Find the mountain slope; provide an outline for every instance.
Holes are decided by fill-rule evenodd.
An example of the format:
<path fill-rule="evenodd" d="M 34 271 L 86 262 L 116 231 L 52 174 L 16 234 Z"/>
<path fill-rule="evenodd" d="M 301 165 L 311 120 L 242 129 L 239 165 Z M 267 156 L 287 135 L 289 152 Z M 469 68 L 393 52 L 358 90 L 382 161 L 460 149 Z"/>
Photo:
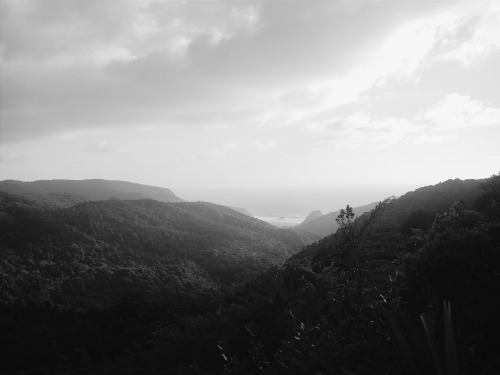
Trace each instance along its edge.
<path fill-rule="evenodd" d="M 398 198 L 395 204 L 396 215 L 398 220 L 406 220 L 412 212 L 419 210 L 433 214 L 444 211 L 453 203 L 457 201 L 462 201 L 471 206 L 475 201 L 483 192 L 481 187 L 484 180 L 479 180 L 469 179 L 465 180 L 455 179 L 450 179 L 443 182 L 433 185 L 426 186 L 407 193 Z"/>
<path fill-rule="evenodd" d="M 225 207 L 207 203 L 168 203 L 151 200 L 113 200 L 84 202 L 62 209 L 42 209 L 27 196 L 0 193 L 0 273 L 4 287 L 0 299 L 6 301 L 43 300 L 66 306 L 106 305 L 115 302 L 122 296 L 132 293 L 148 295 L 152 298 L 178 298 L 196 299 L 198 294 L 211 293 L 223 285 L 246 281 L 273 265 L 279 265 L 305 245 L 317 239 L 313 236 L 275 228 L 270 225 Z"/>
<path fill-rule="evenodd" d="M 89 202 L 58 210 L 33 209 L 33 204 L 6 194 L 0 195 L 0 305 L 0 373 L 46 373 L 117 374 L 130 373 L 209 374 L 220 373 L 263 374 L 437 374 L 440 364 L 452 365 L 448 326 L 455 334 L 458 373 L 497 374 L 500 367 L 498 352 L 500 301 L 500 174 L 479 184 L 485 191 L 458 188 L 470 184 L 456 179 L 380 202 L 375 209 L 353 221 L 349 214 L 339 218 L 340 228 L 336 233 L 311 244 L 285 262 L 282 267 L 275 267 L 221 297 L 207 267 L 183 255 L 204 253 L 197 240 L 216 245 L 211 248 L 216 254 L 229 231 L 242 241 L 269 226 L 220 206 L 196 203 L 158 204 L 150 201 L 123 201 Z M 65 306 L 82 306 L 82 297 L 87 306 L 111 290 L 110 307 L 88 311 L 61 308 L 42 303 L 14 304 L 7 301 L 27 302 L 11 294 L 13 290 L 41 301 L 55 302 L 60 294 L 77 298 Z M 415 211 L 434 212 L 431 226 L 407 230 L 405 224 Z M 265 235 L 270 244 L 278 233 L 283 243 L 295 240 L 276 228 Z M 222 265 L 226 256 L 241 260 L 227 244 L 220 253 Z M 175 234 L 189 247 L 174 252 Z M 437 361 L 432 360 L 429 336 L 436 342 Z M 463 201 L 441 210 L 444 202 L 457 197 Z M 443 300 L 452 308 L 453 322 L 443 311 Z M 116 304 L 116 297 L 132 291 L 139 297 L 121 299 Z M 60 250 L 63 243 L 73 244 Z"/>
<path fill-rule="evenodd" d="M 87 180 L 43 180 L 31 182 L 26 182 L 11 180 L 0 181 L 0 191 L 18 194 L 45 194 L 49 193 L 78 195 L 89 200 L 104 200 L 112 198 L 128 200 L 143 199 L 152 199 L 164 202 L 181 202 L 183 200 L 176 196 L 170 189 L 145 185 L 123 181 L 119 181 L 98 179 L 91 179 Z"/>
<path fill-rule="evenodd" d="M 226 206 L 228 207 L 247 216 L 252 217 L 254 217 L 248 210 L 244 208 L 231 206 Z"/>
<path fill-rule="evenodd" d="M 500 328 L 497 318 L 500 312 L 500 175 L 495 174 L 488 182 L 452 180 L 436 185 L 422 188 L 398 198 L 390 198 L 380 202 L 374 210 L 355 221 L 348 216 L 339 217 L 341 224 L 337 232 L 310 245 L 287 261 L 280 269 L 262 276 L 250 286 L 234 295 L 222 313 L 221 321 L 231 328 L 237 322 L 244 326 L 239 335 L 228 333 L 217 339 L 225 343 L 224 352 L 232 357 L 231 366 L 243 374 L 257 367 L 265 374 L 351 373 L 356 374 L 436 374 L 443 363 L 448 372 L 455 365 L 455 373 L 497 374 L 500 367 L 497 351 Z M 432 226 L 407 233 L 400 218 L 409 218 L 416 208 L 434 213 Z M 251 338 L 245 341 L 239 337 L 248 331 Z M 441 209 L 453 198 L 461 200 Z M 243 320 L 241 309 L 247 312 Z M 431 351 L 438 353 L 433 360 Z"/>
<path fill-rule="evenodd" d="M 322 212 L 319 210 L 314 210 L 316 211 L 312 211 L 304 220 L 301 224 L 304 224 L 309 222 L 322 216 L 323 216 Z"/>
<path fill-rule="evenodd" d="M 294 227 L 296 229 L 306 231 L 317 235 L 321 237 L 327 236 L 333 233 L 337 230 L 337 224 L 335 221 L 335 219 L 338 215 L 340 211 L 333 212 L 323 215 L 317 215 L 321 213 L 320 211 L 313 211 L 302 223 Z M 353 208 L 354 213 L 358 216 L 373 209 L 376 205 L 376 203 L 372 203 L 370 204 Z"/>
<path fill-rule="evenodd" d="M 482 180 L 470 180 L 451 179 L 434 185 L 422 187 L 407 193 L 402 196 L 394 202 L 394 220 L 398 221 L 401 225 L 405 226 L 406 233 L 409 233 L 410 228 L 426 228 L 430 226 L 436 213 L 444 211 L 455 201 L 463 201 L 468 204 L 472 204 L 478 196 L 482 193 L 480 187 Z M 339 215 L 339 210 L 310 220 L 306 220 L 294 228 L 302 230 L 324 237 L 334 233 L 337 229 L 337 224 L 334 219 Z M 377 203 L 372 203 L 367 205 L 353 208 L 354 213 L 359 216 L 374 209 Z"/>

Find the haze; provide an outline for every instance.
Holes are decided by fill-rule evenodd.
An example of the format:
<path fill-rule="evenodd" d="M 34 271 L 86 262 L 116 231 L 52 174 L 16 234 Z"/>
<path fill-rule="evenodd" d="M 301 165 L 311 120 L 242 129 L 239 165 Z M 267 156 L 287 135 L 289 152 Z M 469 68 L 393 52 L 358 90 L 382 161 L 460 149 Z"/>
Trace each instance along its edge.
<path fill-rule="evenodd" d="M 392 195 L 399 196 L 418 187 L 409 185 L 395 185 L 381 186 L 360 186 L 342 187 L 336 186 L 312 187 L 252 188 L 181 188 L 176 192 L 182 199 L 197 201 L 205 201 L 233 207 L 243 207 L 263 220 L 268 221 L 273 217 L 295 217 L 301 222 L 312 210 L 321 210 L 323 214 L 329 213 L 344 208 L 348 204 L 355 207 L 364 205 L 369 203 L 378 202 Z"/>
<path fill-rule="evenodd" d="M 168 187 L 181 196 L 184 188 L 369 186 L 406 185 L 416 187 L 453 178 L 482 178 L 498 172 L 500 128 L 500 7 L 498 2 L 406 1 L 98 1 L 0 1 L 0 179 L 30 180 L 61 178 L 71 179 L 104 178 Z"/>

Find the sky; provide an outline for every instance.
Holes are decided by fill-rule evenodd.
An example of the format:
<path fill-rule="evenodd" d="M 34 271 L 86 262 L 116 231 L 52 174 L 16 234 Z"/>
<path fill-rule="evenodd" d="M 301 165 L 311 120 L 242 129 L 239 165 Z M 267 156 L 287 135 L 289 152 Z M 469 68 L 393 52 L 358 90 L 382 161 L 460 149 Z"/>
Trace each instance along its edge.
<path fill-rule="evenodd" d="M 484 178 L 500 171 L 500 9 L 498 1 L 216 1 L 0 0 L 0 178 L 17 180 L 101 178 L 123 180 L 171 188 L 239 188 L 398 185 L 424 186 L 453 178 Z"/>

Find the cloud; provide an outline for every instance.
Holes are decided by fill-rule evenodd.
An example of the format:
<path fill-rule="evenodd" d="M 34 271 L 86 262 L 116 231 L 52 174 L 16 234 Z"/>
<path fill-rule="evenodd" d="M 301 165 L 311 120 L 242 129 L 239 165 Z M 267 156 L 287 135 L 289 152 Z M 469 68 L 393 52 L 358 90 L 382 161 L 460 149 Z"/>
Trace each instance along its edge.
<path fill-rule="evenodd" d="M 111 153 L 120 150 L 120 148 L 115 144 L 109 142 L 109 141 L 105 140 L 101 140 L 101 141 L 94 143 L 90 143 L 85 147 L 85 151 L 103 153 Z"/>
<path fill-rule="evenodd" d="M 458 137 L 456 133 L 450 135 L 450 131 L 472 127 L 489 127 L 500 126 L 500 108 L 485 107 L 480 101 L 472 99 L 468 96 L 453 93 L 446 95 L 443 99 L 408 119 L 395 117 L 374 118 L 368 114 L 359 112 L 343 117 L 334 118 L 324 122 L 310 124 L 308 128 L 314 138 L 330 142 L 338 149 L 378 149 L 400 144 L 438 144 L 450 141 Z"/>
<path fill-rule="evenodd" d="M 224 56 L 214 55 L 214 51 L 227 41 L 233 42 L 238 36 L 254 33 L 259 24 L 259 7 L 254 5 L 217 3 L 212 4 L 165 2 L 63 2 L 60 7 L 54 7 L 55 2 L 1 2 L 0 58 L 2 142 L 14 142 L 76 129 L 134 126 L 147 123 L 212 125 L 227 121 L 236 122 L 237 113 L 246 112 L 253 108 L 252 98 L 235 87 L 239 84 L 224 76 Z M 221 53 L 232 53 L 227 48 Z"/>
<path fill-rule="evenodd" d="M 413 76 L 422 68 L 440 59 L 460 59 L 465 55 L 470 63 L 498 49 L 494 34 L 497 8 L 478 8 L 469 14 L 458 5 L 427 3 L 422 4 L 325 2 L 253 2 L 89 1 L 43 2 L 26 0 L 17 2 L 1 2 L 0 62 L 2 142 L 16 142 L 78 129 L 138 127 L 152 123 L 157 126 L 236 127 L 283 125 L 300 127 L 310 123 L 324 123 L 332 110 L 349 103 L 362 103 L 365 91 L 381 83 L 386 87 Z M 402 135 L 394 136 L 381 141 L 390 142 Z M 399 122 L 398 129 L 404 129 L 404 124 Z"/>
<path fill-rule="evenodd" d="M 441 144 L 441 143 L 449 141 L 457 137 L 455 136 L 444 135 L 434 134 L 423 134 L 416 136 L 413 140 L 413 142 L 418 145 L 421 144 Z"/>
<path fill-rule="evenodd" d="M 500 126 L 500 108 L 485 107 L 480 101 L 471 99 L 469 96 L 454 93 L 448 95 L 442 100 L 418 116 L 418 118 L 424 121 L 430 121 L 437 129 L 444 130 L 451 130 L 472 127 L 495 126 Z"/>
<path fill-rule="evenodd" d="M 231 9 L 231 26 L 234 28 L 243 28 L 252 31 L 257 27 L 259 20 L 259 9 L 254 5 L 249 5 L 249 6 L 237 8 L 236 6 Z"/>
<path fill-rule="evenodd" d="M 397 144 L 411 141 L 414 136 L 420 132 L 421 127 L 406 119 L 400 118 L 391 118 L 375 119 L 363 113 L 357 113 L 347 117 L 341 121 L 340 131 L 337 131 L 335 135 L 335 145 L 337 149 L 350 148 L 367 148 L 371 149 L 376 148 L 382 148 Z"/>
<path fill-rule="evenodd" d="M 372 76 L 378 76 L 379 83 L 385 84 L 389 81 L 413 78 L 422 70 L 442 61 L 458 61 L 466 65 L 470 65 L 477 60 L 485 58 L 500 49 L 500 7 L 495 2 L 478 2 L 472 5 L 467 3 L 450 3 L 450 7 L 430 15 L 426 15 L 407 22 L 393 30 L 378 49 L 369 65 Z"/>
<path fill-rule="evenodd" d="M 26 62 L 35 61 L 39 63 L 46 63 L 61 56 L 83 56 L 84 52 L 98 48 L 120 45 L 134 39 L 133 30 L 130 26 L 143 16 L 144 6 L 138 2 L 108 2 L 104 5 L 91 1 L 65 1 L 61 2 L 45 1 L 7 1 L 1 3 L 2 39 L 2 61 L 7 62 Z"/>
<path fill-rule="evenodd" d="M 216 157 L 223 158 L 228 156 L 240 149 L 241 143 L 241 141 L 233 139 L 228 141 L 223 144 L 211 154 L 211 156 Z"/>
<path fill-rule="evenodd" d="M 388 91 L 408 82 L 420 83 L 421 79 L 418 74 L 444 61 L 457 61 L 471 65 L 476 61 L 487 57 L 500 49 L 500 22 L 498 6 L 480 3 L 473 5 L 449 3 L 449 6 L 429 14 L 418 15 L 396 26 L 388 33 L 377 40 L 377 35 L 373 33 L 373 40 L 378 42 L 367 45 L 363 55 L 364 59 L 358 61 L 340 75 L 318 79 L 311 78 L 301 90 L 294 88 L 281 97 L 290 101 L 287 123 L 294 124 L 312 119 L 347 104 L 356 103 L 362 105 L 363 101 L 376 99 L 370 96 L 369 89 L 376 89 Z M 288 98 L 298 98 L 292 102 Z M 461 51 L 470 51 L 469 55 Z M 468 55 L 467 62 L 463 58 Z"/>
<path fill-rule="evenodd" d="M 258 152 L 268 152 L 273 150 L 274 149 L 275 149 L 277 143 L 276 140 L 267 140 L 265 141 L 259 141 L 253 142 L 253 145 Z"/>
<path fill-rule="evenodd" d="M 455 19 L 454 23 L 442 27 L 438 36 L 438 41 L 435 48 L 438 58 L 447 61 L 458 61 L 467 66 L 480 59 L 483 59 L 500 49 L 500 5 L 496 2 L 486 2 L 477 7 L 470 9 L 469 17 L 462 17 Z"/>
<path fill-rule="evenodd" d="M 12 152 L 11 152 L 4 154 L 0 154 L 0 162 L 10 163 L 19 161 L 20 157 L 18 153 Z"/>

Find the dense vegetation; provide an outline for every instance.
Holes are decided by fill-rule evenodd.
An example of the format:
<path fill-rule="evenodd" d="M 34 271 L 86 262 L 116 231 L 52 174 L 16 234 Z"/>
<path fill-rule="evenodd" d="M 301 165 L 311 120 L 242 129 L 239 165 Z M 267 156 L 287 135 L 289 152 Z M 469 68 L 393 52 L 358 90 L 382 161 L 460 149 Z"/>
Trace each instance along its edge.
<path fill-rule="evenodd" d="M 306 231 L 317 235 L 321 237 L 325 237 L 334 233 L 337 231 L 338 226 L 335 219 L 340 213 L 340 209 L 339 211 L 331 212 L 327 214 L 322 215 L 320 211 L 314 211 L 301 223 L 295 227 L 296 229 Z M 377 202 L 358 207 L 354 207 L 353 210 L 354 214 L 358 216 L 366 212 L 372 211 L 371 210 L 376 207 Z"/>
<path fill-rule="evenodd" d="M 477 198 L 480 191 L 479 187 L 480 183 L 478 180 L 457 180 L 447 180 L 436 185 L 423 187 L 408 193 L 398 199 L 397 208 L 399 212 L 395 212 L 399 220 L 409 220 L 406 233 L 409 234 L 411 228 L 417 228 L 411 225 L 415 220 L 428 226 L 433 220 L 436 213 L 442 212 L 448 208 L 454 201 L 462 200 L 470 204 Z M 321 237 L 325 237 L 335 233 L 338 227 L 335 218 L 340 214 L 340 210 L 323 215 L 314 215 L 294 228 L 315 234 Z M 358 216 L 370 211 L 375 207 L 377 203 L 370 204 L 353 208 L 354 214 Z M 412 215 L 410 219 L 407 216 Z"/>
<path fill-rule="evenodd" d="M 336 217 L 337 233 L 303 248 L 281 267 L 272 267 L 254 280 L 205 303 L 176 306 L 139 295 L 126 296 L 108 308 L 85 310 L 63 309 L 50 303 L 2 304 L 0 320 L 2 361 L 6 373 L 38 373 L 123 374 L 150 373 L 173 374 L 320 374 L 497 374 L 500 368 L 497 352 L 500 332 L 500 174 L 483 181 L 450 181 L 410 193 L 398 199 L 389 198 L 379 203 L 373 211 L 356 219 L 349 206 Z M 460 189 L 467 184 L 475 184 L 476 188 Z M 135 220 L 141 220 L 139 213 L 134 212 Z"/>
<path fill-rule="evenodd" d="M 45 302 L 63 307 L 82 308 L 110 306 L 123 296 L 134 294 L 151 299 L 170 300 L 207 298 L 220 288 L 251 279 L 271 266 L 280 264 L 306 244 L 314 240 L 314 236 L 277 228 L 228 208 L 206 203 L 166 203 L 150 200 L 127 201 L 115 200 L 85 202 L 74 205 L 70 195 L 54 195 L 47 196 L 33 195 L 23 196 L 0 193 L 0 279 L 1 283 L 0 302 L 9 303 Z M 56 209 L 65 205 L 70 207 Z"/>

